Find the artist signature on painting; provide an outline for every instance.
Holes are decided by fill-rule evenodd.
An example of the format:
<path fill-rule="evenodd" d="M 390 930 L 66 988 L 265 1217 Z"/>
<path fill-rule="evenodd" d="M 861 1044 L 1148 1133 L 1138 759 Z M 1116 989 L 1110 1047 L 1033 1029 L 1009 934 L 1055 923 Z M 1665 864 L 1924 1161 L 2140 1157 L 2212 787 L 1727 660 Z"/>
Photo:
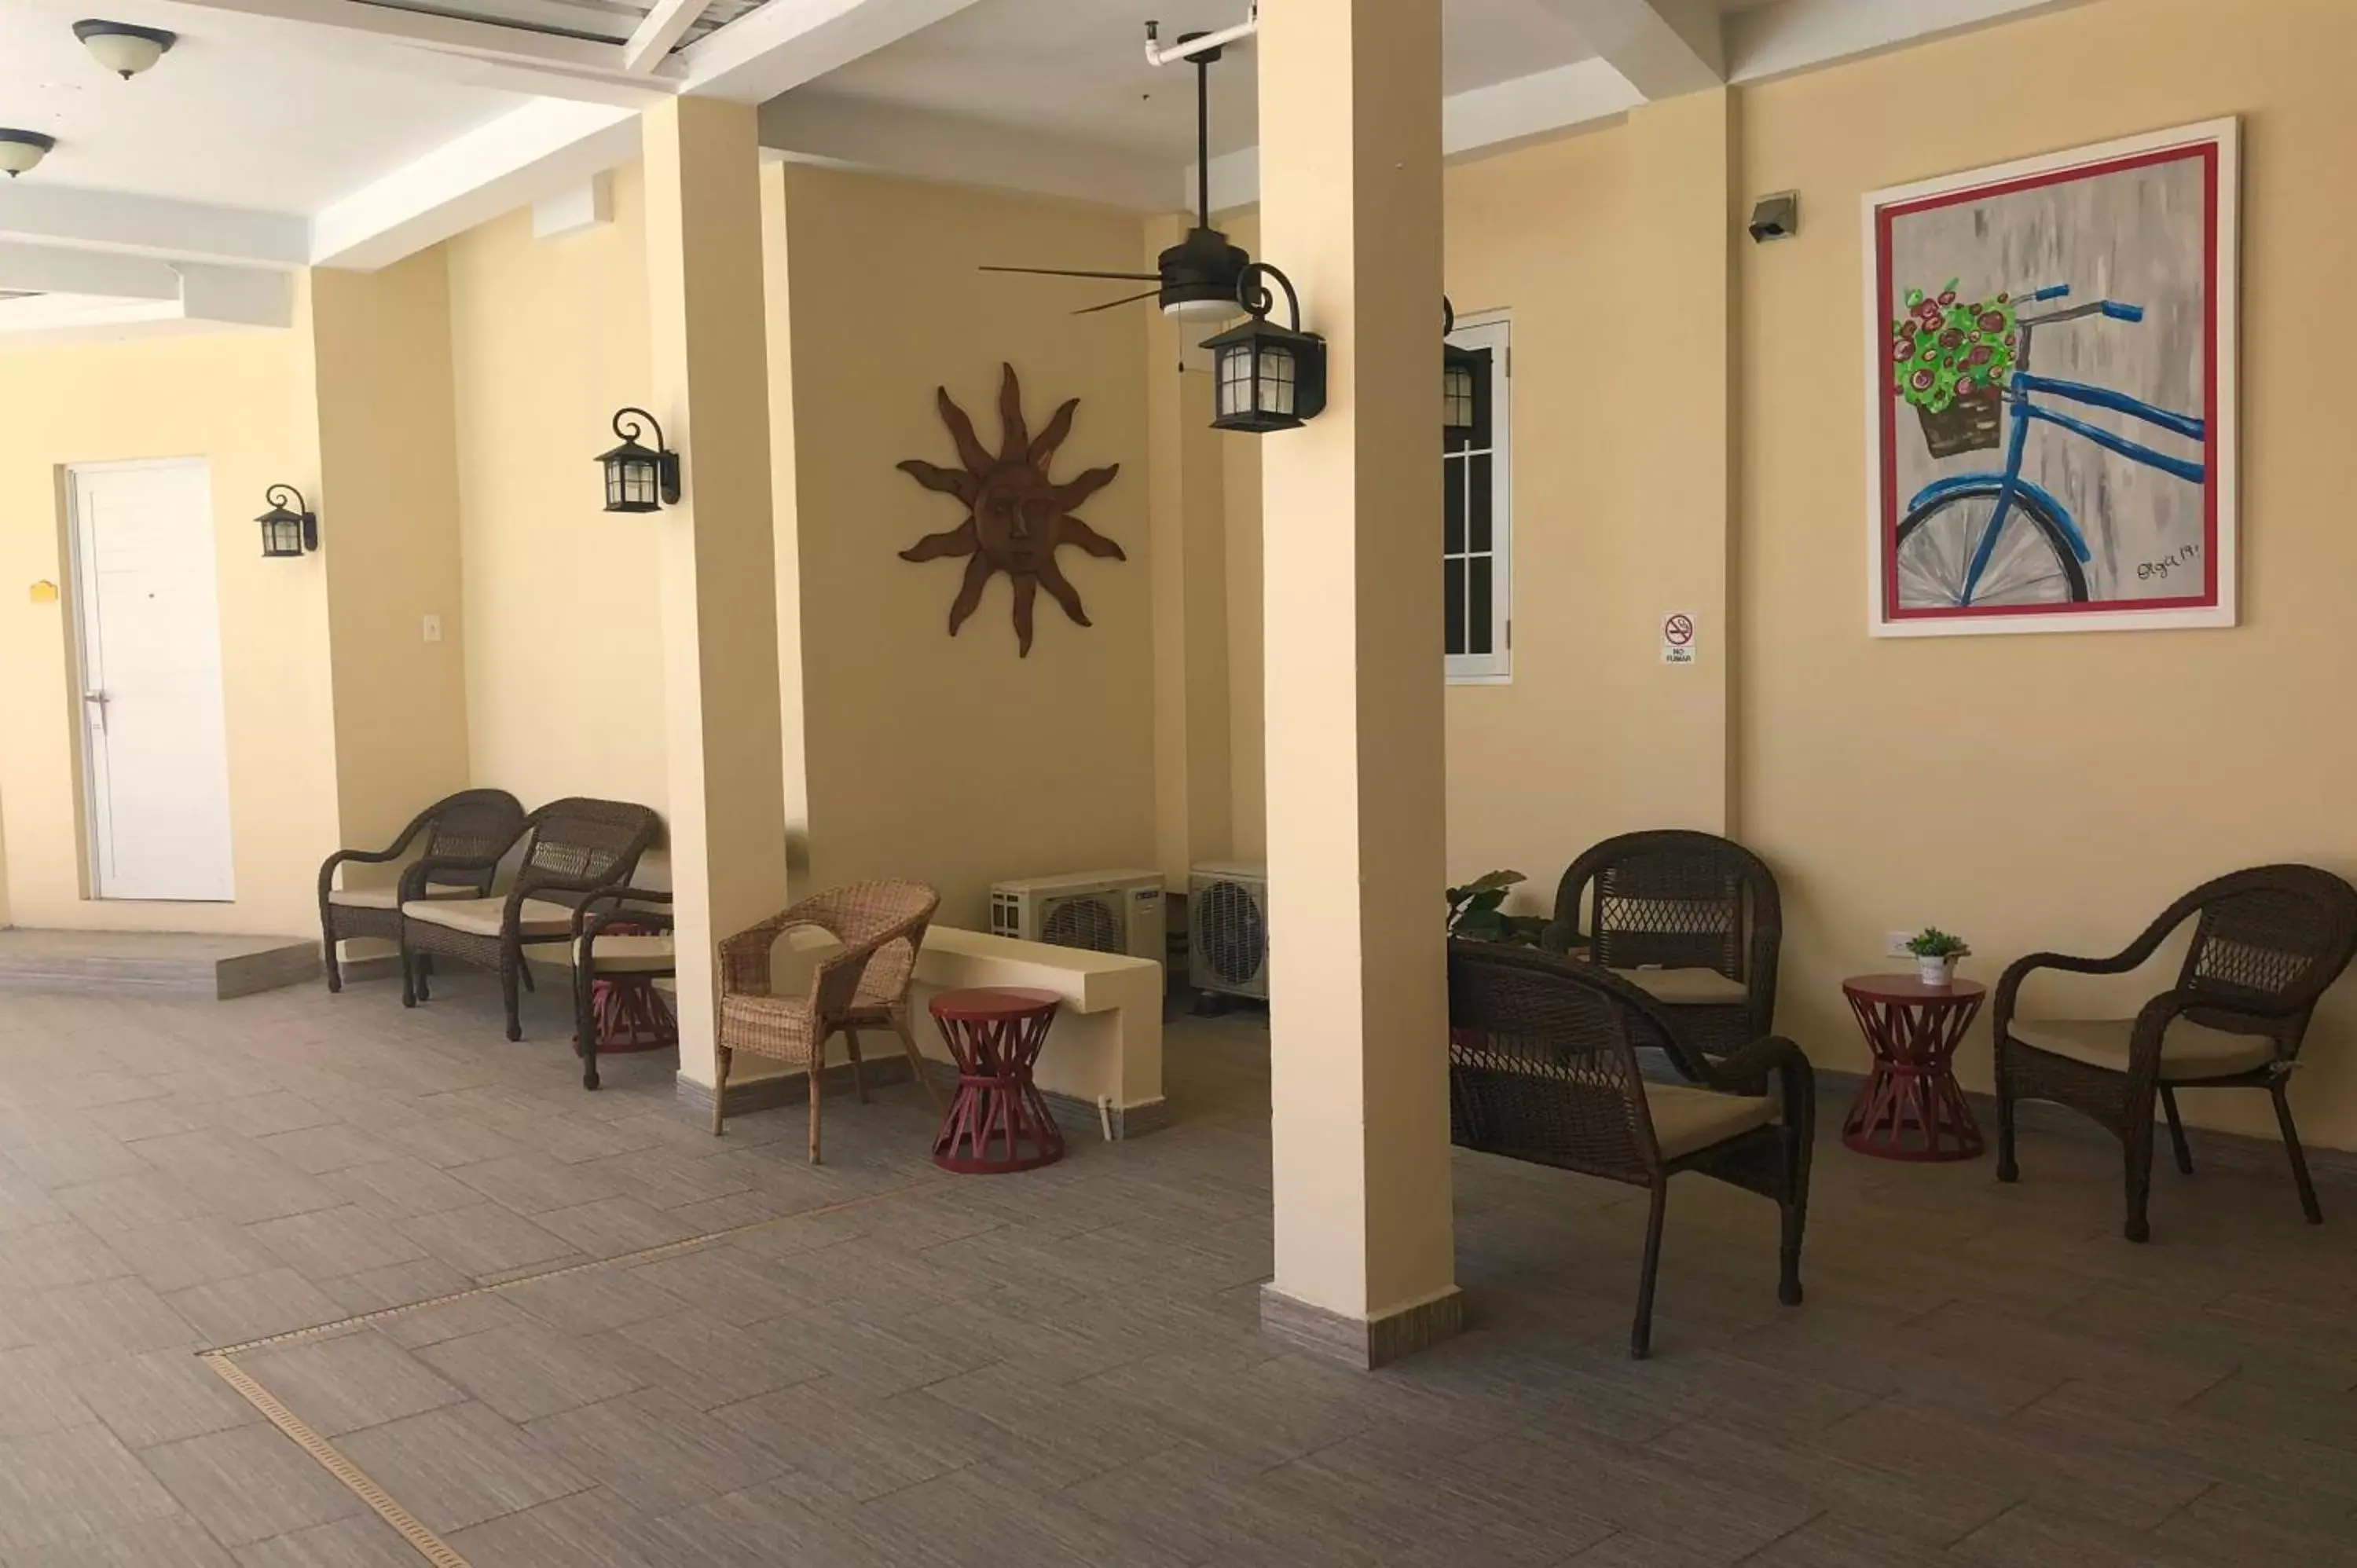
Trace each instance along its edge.
<path fill-rule="evenodd" d="M 2201 545 L 2196 543 L 2183 546 L 2165 557 L 2139 564 L 2136 572 L 2139 580 L 2168 579 L 2175 570 L 2191 568 L 2198 561 L 2201 553 Z"/>

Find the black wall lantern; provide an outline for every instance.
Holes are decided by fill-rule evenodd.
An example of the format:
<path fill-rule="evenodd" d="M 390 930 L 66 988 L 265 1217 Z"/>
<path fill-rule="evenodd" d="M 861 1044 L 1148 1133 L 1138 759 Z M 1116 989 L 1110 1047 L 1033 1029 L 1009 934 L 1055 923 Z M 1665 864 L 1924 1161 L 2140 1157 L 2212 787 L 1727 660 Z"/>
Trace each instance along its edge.
<path fill-rule="evenodd" d="M 1456 330 L 1453 306 L 1444 295 L 1443 397 L 1443 427 L 1445 439 L 1453 444 L 1469 441 L 1478 431 L 1481 392 L 1491 369 L 1491 351 L 1465 349 L 1446 340 Z"/>
<path fill-rule="evenodd" d="M 318 547 L 317 516 L 309 510 L 300 491 L 290 486 L 274 483 L 264 494 L 271 509 L 258 517 L 264 557 L 298 557 Z"/>
<path fill-rule="evenodd" d="M 601 456 L 606 496 L 604 510 L 609 512 L 650 512 L 679 501 L 681 493 L 680 462 L 678 455 L 665 448 L 660 424 L 643 410 L 627 406 L 615 414 L 611 427 L 622 444 Z M 656 446 L 651 449 L 640 444 L 638 437 L 651 428 Z"/>
<path fill-rule="evenodd" d="M 1300 308 L 1295 288 L 1280 270 L 1258 262 L 1247 267 L 1238 280 L 1237 298 L 1253 318 L 1203 343 L 1215 356 L 1216 394 L 1214 429 L 1263 433 L 1297 428 L 1322 411 L 1326 403 L 1326 345 L 1323 338 L 1300 330 Z M 1293 326 L 1279 328 L 1267 321 L 1275 298 L 1261 279 L 1273 279 L 1285 296 Z"/>

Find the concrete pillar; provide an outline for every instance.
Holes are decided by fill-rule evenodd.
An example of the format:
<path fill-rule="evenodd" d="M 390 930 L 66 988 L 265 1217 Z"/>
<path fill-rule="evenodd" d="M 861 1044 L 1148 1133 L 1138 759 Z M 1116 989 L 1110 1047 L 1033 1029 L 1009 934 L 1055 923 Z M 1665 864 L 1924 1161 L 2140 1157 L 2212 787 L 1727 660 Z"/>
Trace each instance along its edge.
<path fill-rule="evenodd" d="M 1439 0 L 1291 0 L 1265 11 L 1259 39 L 1263 253 L 1298 286 L 1306 322 L 1329 342 L 1329 405 L 1310 425 L 1263 440 L 1267 832 L 1274 932 L 1272 1065 L 1275 1275 L 1263 1298 L 1263 1324 L 1274 1333 L 1371 1367 L 1456 1332 L 1462 1305 L 1453 1278 L 1442 920 L 1445 819 L 1441 582 L 1435 552 L 1441 502 L 1437 307 L 1442 287 Z"/>
<path fill-rule="evenodd" d="M 1170 887 L 1184 890 L 1190 865 L 1231 855 L 1232 821 L 1227 597 L 1222 435 L 1211 428 L 1211 379 L 1200 364 L 1181 372 L 1182 358 L 1211 331 L 1198 322 L 1178 322 L 1154 311 L 1146 313 L 1148 385 L 1150 569 L 1152 573 L 1156 684 L 1155 765 L 1157 864 Z M 1146 265 L 1164 249 L 1179 242 L 1192 220 L 1172 217 L 1146 224 Z"/>
<path fill-rule="evenodd" d="M 661 533 L 660 627 L 664 669 L 671 870 L 676 904 L 682 1078 L 694 1086 L 712 1084 L 716 940 L 782 908 L 787 888 L 769 410 L 759 153 L 753 106 L 683 97 L 649 109 L 643 118 L 652 378 L 649 404 L 683 462 L 682 502 L 648 520 Z"/>

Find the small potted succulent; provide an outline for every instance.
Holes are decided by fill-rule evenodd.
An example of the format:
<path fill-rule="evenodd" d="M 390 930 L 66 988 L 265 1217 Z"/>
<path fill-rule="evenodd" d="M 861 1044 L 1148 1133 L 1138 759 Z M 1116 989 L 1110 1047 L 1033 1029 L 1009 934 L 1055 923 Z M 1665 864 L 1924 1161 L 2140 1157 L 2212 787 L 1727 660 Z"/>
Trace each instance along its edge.
<path fill-rule="evenodd" d="M 1971 950 L 1963 939 L 1930 926 L 1908 941 L 1907 948 L 1917 959 L 1921 982 L 1926 985 L 1945 987 L 1953 984 L 1957 960 L 1971 953 Z"/>

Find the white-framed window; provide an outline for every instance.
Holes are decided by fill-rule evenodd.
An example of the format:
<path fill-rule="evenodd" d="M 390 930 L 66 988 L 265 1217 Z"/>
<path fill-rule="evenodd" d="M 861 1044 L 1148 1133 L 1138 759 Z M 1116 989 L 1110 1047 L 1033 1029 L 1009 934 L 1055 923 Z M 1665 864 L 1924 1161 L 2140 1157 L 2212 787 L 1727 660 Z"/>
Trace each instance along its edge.
<path fill-rule="evenodd" d="M 1512 656 L 1510 388 L 1511 346 L 1509 321 L 1499 315 L 1458 327 L 1448 342 L 1486 359 L 1486 372 L 1473 375 L 1470 432 L 1449 434 L 1444 446 L 1444 556 L 1446 674 L 1450 682 L 1499 684 L 1511 681 Z"/>

